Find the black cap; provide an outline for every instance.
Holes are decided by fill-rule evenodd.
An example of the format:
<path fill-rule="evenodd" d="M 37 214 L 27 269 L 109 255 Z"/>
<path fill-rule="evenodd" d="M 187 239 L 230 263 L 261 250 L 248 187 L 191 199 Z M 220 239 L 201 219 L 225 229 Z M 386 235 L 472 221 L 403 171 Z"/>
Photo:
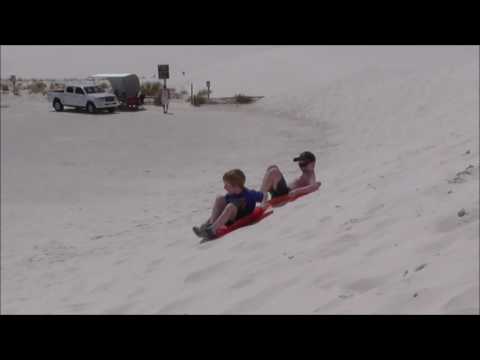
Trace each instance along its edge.
<path fill-rule="evenodd" d="M 315 155 L 312 153 L 308 151 L 304 151 L 306 152 L 303 152 L 297 157 L 292 160 L 295 161 L 306 161 L 311 162 L 316 160 Z"/>

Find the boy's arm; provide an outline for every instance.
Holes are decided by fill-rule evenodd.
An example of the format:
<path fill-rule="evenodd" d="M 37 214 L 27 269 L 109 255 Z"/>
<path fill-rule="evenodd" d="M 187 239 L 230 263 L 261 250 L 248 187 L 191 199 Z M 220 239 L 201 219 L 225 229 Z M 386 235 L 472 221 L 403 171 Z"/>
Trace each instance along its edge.
<path fill-rule="evenodd" d="M 260 203 L 260 207 L 265 207 L 267 204 L 268 198 L 268 194 L 267 192 L 255 191 L 255 196 L 256 194 L 255 201 L 259 203 Z"/>

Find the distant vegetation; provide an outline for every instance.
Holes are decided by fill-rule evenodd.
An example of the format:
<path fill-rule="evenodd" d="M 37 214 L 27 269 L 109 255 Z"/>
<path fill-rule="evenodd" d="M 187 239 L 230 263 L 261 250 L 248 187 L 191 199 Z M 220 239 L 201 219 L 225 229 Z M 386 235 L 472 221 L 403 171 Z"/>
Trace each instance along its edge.
<path fill-rule="evenodd" d="M 151 96 L 156 97 L 160 92 L 161 85 L 160 83 L 144 82 L 141 86 L 141 90 L 144 95 L 147 96 Z"/>
<path fill-rule="evenodd" d="M 197 92 L 197 93 L 193 98 L 193 105 L 198 106 L 200 106 L 206 104 L 208 101 L 208 90 L 206 89 L 202 89 Z"/>
<path fill-rule="evenodd" d="M 47 85 L 43 81 L 39 81 L 35 80 L 28 86 L 28 91 L 29 89 L 30 93 L 36 94 L 40 93 L 45 94 L 46 92 Z"/>
<path fill-rule="evenodd" d="M 246 104 L 251 103 L 254 101 L 253 98 L 242 94 L 238 94 L 233 98 L 235 98 L 235 102 L 239 104 Z"/>
<path fill-rule="evenodd" d="M 104 90 L 109 89 L 111 86 L 106 82 L 101 82 L 97 85 Z"/>
<path fill-rule="evenodd" d="M 64 88 L 64 84 L 60 84 L 55 82 L 51 82 L 49 88 L 49 90 L 57 90 L 62 89 Z"/>

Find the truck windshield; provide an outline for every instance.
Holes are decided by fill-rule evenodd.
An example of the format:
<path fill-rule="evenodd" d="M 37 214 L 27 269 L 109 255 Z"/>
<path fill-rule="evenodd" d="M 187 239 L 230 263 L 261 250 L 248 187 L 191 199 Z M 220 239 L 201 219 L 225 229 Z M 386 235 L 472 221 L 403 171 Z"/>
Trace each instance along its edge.
<path fill-rule="evenodd" d="M 89 87 L 84 87 L 85 91 L 89 94 L 96 93 L 104 93 L 105 91 L 104 89 L 98 86 L 87 86 Z"/>

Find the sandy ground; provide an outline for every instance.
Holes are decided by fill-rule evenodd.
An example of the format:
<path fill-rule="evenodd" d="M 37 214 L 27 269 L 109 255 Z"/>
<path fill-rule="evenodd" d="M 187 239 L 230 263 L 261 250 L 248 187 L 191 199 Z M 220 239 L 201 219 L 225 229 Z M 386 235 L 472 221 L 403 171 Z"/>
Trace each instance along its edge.
<path fill-rule="evenodd" d="M 389 55 L 375 67 L 370 52 L 364 68 L 349 62 L 337 64 L 337 73 L 307 81 L 305 71 L 299 75 L 301 83 L 291 85 L 304 92 L 292 94 L 271 81 L 271 96 L 250 106 L 193 108 L 184 103 L 172 103 L 170 115 L 151 105 L 145 111 L 90 115 L 72 110 L 56 114 L 43 97 L 2 95 L 1 122 L 1 251 L 1 313 L 148 314 L 275 314 L 364 314 L 479 314 L 479 254 L 478 49 L 452 48 L 439 60 L 437 50 L 432 50 L 432 66 L 423 61 L 391 64 Z M 220 240 L 200 245 L 190 228 L 207 218 L 214 196 L 223 193 L 222 173 L 237 166 L 246 172 L 248 186 L 258 188 L 267 165 L 278 164 L 289 181 L 298 171 L 291 159 L 303 150 L 312 150 L 318 157 L 317 174 L 323 184 L 321 190 L 279 209 L 261 223 L 235 232 Z M 299 59 L 283 48 L 260 52 L 255 59 L 274 58 L 280 50 L 286 60 Z M 426 57 L 425 50 L 409 49 L 412 58 Z M 241 62 L 248 64 L 254 60 L 251 54 Z M 301 61 L 312 63 L 311 53 Z M 456 215 L 463 208 L 467 215 Z"/>

